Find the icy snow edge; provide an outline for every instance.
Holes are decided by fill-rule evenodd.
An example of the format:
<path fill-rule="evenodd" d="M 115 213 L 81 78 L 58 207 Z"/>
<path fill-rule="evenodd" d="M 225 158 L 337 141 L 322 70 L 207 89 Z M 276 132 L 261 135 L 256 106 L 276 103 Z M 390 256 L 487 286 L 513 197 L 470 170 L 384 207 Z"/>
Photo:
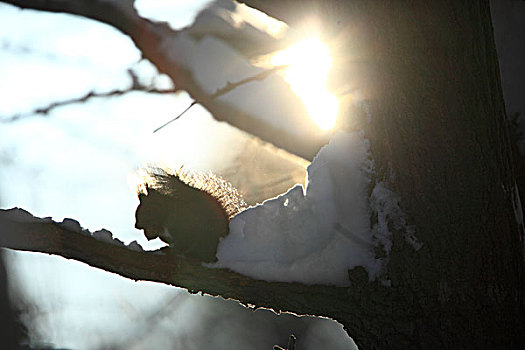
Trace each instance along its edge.
<path fill-rule="evenodd" d="M 370 281 L 379 276 L 388 258 L 375 258 L 374 247 L 380 247 L 388 254 L 391 244 L 391 235 L 385 222 L 391 217 L 395 217 L 399 225 L 405 225 L 403 215 L 398 206 L 398 197 L 381 182 L 376 185 L 370 196 L 368 191 L 375 168 L 370 156 L 368 142 L 361 132 L 339 132 L 331 140 L 329 144 L 322 148 L 307 170 L 307 185 L 305 190 L 300 184 L 292 188 L 288 192 L 243 212 L 230 221 L 230 233 L 220 242 L 217 254 L 218 262 L 209 266 L 229 269 L 256 279 L 271 281 L 299 282 L 307 284 L 325 284 L 343 286 L 349 285 L 348 270 L 362 265 L 368 272 Z M 371 211 L 378 212 L 380 222 L 370 227 Z M 413 231 L 407 230 L 414 240 Z"/>
<path fill-rule="evenodd" d="M 84 235 L 93 237 L 96 240 L 137 251 L 144 251 L 143 247 L 135 240 L 127 244 L 117 238 L 113 237 L 113 235 L 110 231 L 103 229 L 92 232 L 82 227 L 78 221 L 70 218 L 64 218 L 62 222 L 56 222 L 50 217 L 46 217 L 42 218 L 34 216 L 24 209 L 15 207 L 10 209 L 0 209 L 0 212 L 3 212 L 5 218 L 15 222 L 24 223 L 39 223 L 54 224 L 65 230 Z"/>

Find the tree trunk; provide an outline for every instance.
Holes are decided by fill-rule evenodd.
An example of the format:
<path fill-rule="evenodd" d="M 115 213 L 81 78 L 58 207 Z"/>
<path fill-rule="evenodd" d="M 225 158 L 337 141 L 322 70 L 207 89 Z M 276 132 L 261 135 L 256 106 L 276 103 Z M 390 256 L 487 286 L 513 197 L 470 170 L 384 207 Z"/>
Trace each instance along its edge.
<path fill-rule="evenodd" d="M 525 348 L 523 227 L 519 222 L 521 207 L 516 214 L 514 207 L 518 202 L 512 171 L 510 148 L 488 1 L 434 1 L 310 2 L 297 11 L 294 1 L 283 2 L 281 9 L 273 2 L 246 2 L 290 23 L 301 23 L 297 13 L 317 9 L 323 29 L 329 28 L 331 38 L 336 38 L 339 76 L 343 71 L 344 82 L 365 90 L 370 102 L 372 121 L 363 123 L 366 135 L 371 141 L 371 149 L 378 173 L 377 181 L 385 181 L 401 198 L 401 206 L 424 248 L 416 252 L 405 242 L 402 232 L 395 232 L 388 270 L 391 287 L 366 288 L 368 295 L 363 292 L 361 321 L 339 318 L 361 349 L 384 348 Z M 366 80 L 353 81 L 356 63 Z"/>

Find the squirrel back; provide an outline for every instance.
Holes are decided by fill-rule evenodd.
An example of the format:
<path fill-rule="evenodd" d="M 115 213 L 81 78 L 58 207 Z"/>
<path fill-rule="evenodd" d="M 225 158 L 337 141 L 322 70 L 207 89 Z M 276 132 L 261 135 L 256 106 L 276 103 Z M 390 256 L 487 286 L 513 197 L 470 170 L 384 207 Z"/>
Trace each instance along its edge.
<path fill-rule="evenodd" d="M 216 260 L 216 251 L 220 238 L 228 234 L 228 228 L 229 220 L 247 207 L 239 192 L 229 183 L 217 176 L 186 172 L 181 169 L 173 171 L 157 168 L 149 169 L 147 178 L 138 194 L 140 203 L 136 211 L 136 222 L 135 227 L 143 230 L 146 237 L 150 240 L 158 237 L 165 242 L 177 253 L 205 262 L 211 262 Z"/>

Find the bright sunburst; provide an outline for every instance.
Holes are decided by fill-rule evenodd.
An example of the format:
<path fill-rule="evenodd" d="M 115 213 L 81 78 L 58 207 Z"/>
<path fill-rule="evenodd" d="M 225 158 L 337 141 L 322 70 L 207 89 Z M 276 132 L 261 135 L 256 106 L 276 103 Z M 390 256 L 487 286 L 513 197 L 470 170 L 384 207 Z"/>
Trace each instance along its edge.
<path fill-rule="evenodd" d="M 285 72 L 285 80 L 289 83 L 291 88 L 301 99 L 305 105 L 308 112 L 313 121 L 322 129 L 327 130 L 333 127 L 336 121 L 338 110 L 338 105 L 337 98 L 327 90 L 327 84 L 328 73 L 332 65 L 329 49 L 322 41 L 315 37 L 311 37 L 303 40 L 283 50 L 276 53 L 271 57 L 270 61 L 274 66 L 283 65 L 289 65 Z"/>

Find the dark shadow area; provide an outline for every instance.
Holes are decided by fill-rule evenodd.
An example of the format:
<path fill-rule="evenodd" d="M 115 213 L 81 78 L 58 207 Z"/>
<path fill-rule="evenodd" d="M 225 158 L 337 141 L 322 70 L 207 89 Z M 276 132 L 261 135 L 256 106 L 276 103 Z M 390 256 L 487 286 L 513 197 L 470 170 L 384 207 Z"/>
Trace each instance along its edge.
<path fill-rule="evenodd" d="M 7 350 L 8 349 L 26 349 L 28 348 L 21 345 L 27 342 L 27 330 L 20 319 L 20 309 L 11 299 L 9 294 L 9 279 L 4 262 L 4 251 L 0 249 L 0 348 Z"/>

